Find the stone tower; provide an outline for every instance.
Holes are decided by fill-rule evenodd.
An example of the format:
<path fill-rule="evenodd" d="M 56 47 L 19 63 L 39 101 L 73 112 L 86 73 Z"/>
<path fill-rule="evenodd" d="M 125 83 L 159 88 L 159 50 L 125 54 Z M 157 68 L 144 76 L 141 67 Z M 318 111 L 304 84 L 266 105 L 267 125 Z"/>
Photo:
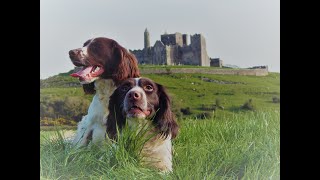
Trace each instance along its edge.
<path fill-rule="evenodd" d="M 197 63 L 201 66 L 210 66 L 210 63 L 208 55 L 207 56 L 206 45 L 205 38 L 200 34 L 196 34 L 191 36 L 190 35 L 191 44 L 190 44 L 192 49 L 195 53 L 195 61 L 199 61 Z"/>
<path fill-rule="evenodd" d="M 146 27 L 144 34 L 144 47 L 145 49 L 150 48 L 150 36 L 148 31 Z"/>

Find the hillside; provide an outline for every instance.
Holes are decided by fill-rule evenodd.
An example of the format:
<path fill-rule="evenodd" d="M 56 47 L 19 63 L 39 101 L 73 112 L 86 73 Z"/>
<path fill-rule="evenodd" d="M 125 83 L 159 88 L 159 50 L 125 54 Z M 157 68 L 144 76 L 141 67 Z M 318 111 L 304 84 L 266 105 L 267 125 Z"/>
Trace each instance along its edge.
<path fill-rule="evenodd" d="M 41 128 L 40 135 L 40 179 L 129 179 L 133 177 L 140 179 L 279 179 L 280 171 L 280 73 L 270 73 L 266 76 L 249 76 L 202 74 L 143 74 L 144 77 L 148 77 L 165 86 L 173 99 L 173 109 L 178 118 L 180 130 L 177 138 L 173 140 L 174 151 L 173 156 L 174 172 L 169 174 L 161 174 L 156 171 L 142 166 L 137 151 L 127 148 L 134 142 L 136 137 L 123 133 L 119 141 L 111 146 L 107 144 L 101 148 L 84 148 L 75 150 L 68 142 L 62 139 L 61 131 L 42 131 L 56 128 L 47 125 L 57 124 L 64 125 L 63 129 L 69 128 L 74 129 L 76 124 L 86 112 L 93 95 L 84 95 L 81 87 L 76 79 L 69 76 L 70 71 L 40 81 L 41 85 L 40 92 L 40 122 Z M 241 107 L 247 102 L 245 107 L 253 109 L 253 111 Z M 75 131 L 65 131 L 71 133 Z"/>
<path fill-rule="evenodd" d="M 280 103 L 273 103 L 273 98 L 280 98 L 280 73 L 269 73 L 269 75 L 261 77 L 253 76 L 224 75 L 206 74 L 142 74 L 142 76 L 150 78 L 166 87 L 173 99 L 173 107 L 175 112 L 178 117 L 187 117 L 191 116 L 200 118 L 204 115 L 209 116 L 212 114 L 212 110 L 216 109 L 215 117 L 230 115 L 234 113 L 242 112 L 241 106 L 251 98 L 254 105 L 258 111 L 271 110 L 280 110 Z M 86 109 L 92 99 L 92 95 L 84 95 L 81 87 L 77 79 L 69 76 L 71 71 L 54 76 L 40 81 L 40 98 L 41 118 L 49 117 L 54 118 L 62 117 L 68 120 L 71 119 L 78 121 L 81 116 L 86 113 Z M 215 106 L 216 103 L 223 106 L 224 110 Z M 188 113 L 189 108 L 191 112 Z M 71 112 L 65 112 L 71 110 Z"/>

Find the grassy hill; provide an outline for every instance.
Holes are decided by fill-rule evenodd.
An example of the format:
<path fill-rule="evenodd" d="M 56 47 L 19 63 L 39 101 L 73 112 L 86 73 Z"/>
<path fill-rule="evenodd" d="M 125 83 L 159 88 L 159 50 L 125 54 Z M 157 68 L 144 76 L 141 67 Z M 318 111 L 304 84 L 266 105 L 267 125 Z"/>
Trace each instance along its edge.
<path fill-rule="evenodd" d="M 145 74 L 144 77 L 148 77 L 165 86 L 173 99 L 173 110 L 177 114 L 181 132 L 173 142 L 174 149 L 173 158 L 173 164 L 174 172 L 169 174 L 163 174 L 151 169 L 141 166 L 136 151 L 127 148 L 129 143 L 133 141 L 132 136 L 123 135 L 116 144 L 101 147 L 97 148 L 93 146 L 81 149 L 75 149 L 58 135 L 64 131 L 40 131 L 40 179 L 133 179 L 182 179 L 280 179 L 280 103 L 272 99 L 280 100 L 280 73 L 271 73 L 267 76 L 262 77 L 252 76 L 193 74 Z M 40 94 L 40 108 L 43 116 L 49 116 L 63 122 L 81 118 L 85 113 L 93 96 L 84 94 L 76 78 L 69 77 L 70 71 L 41 81 Z M 253 110 L 247 110 L 241 107 L 250 100 L 253 106 Z M 222 105 L 224 109 L 216 108 L 215 104 Z M 190 110 L 190 114 L 183 114 L 188 109 Z M 213 108 L 217 109 L 211 117 Z"/>
<path fill-rule="evenodd" d="M 215 116 L 224 115 L 230 115 L 242 111 L 241 107 L 247 100 L 251 99 L 256 110 L 279 110 L 280 106 L 279 103 L 273 103 L 272 98 L 280 98 L 280 73 L 269 73 L 269 75 L 264 77 L 250 76 L 221 75 L 197 74 L 145 74 L 144 77 L 150 78 L 166 87 L 173 99 L 173 108 L 178 117 L 198 117 L 205 113 L 211 113 L 214 108 L 214 105 L 218 100 L 220 105 L 224 107 L 224 110 L 217 109 Z M 84 95 L 81 87 L 77 79 L 69 76 L 70 72 L 57 75 L 44 80 L 40 80 L 41 84 L 41 99 L 53 99 L 78 98 L 86 100 L 85 104 L 91 101 L 92 97 L 91 95 Z M 188 107 L 192 111 L 190 115 L 181 113 L 181 109 L 187 109 Z"/>

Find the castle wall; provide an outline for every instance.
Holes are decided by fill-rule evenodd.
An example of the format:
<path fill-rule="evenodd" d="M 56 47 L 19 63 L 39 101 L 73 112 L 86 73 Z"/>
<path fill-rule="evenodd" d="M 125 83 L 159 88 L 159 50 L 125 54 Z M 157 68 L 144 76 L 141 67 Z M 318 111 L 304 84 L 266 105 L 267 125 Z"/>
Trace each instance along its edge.
<path fill-rule="evenodd" d="M 154 48 L 153 47 L 149 47 L 151 48 L 144 49 L 143 53 L 144 59 L 147 65 L 148 64 L 153 64 L 153 57 L 152 59 L 153 55 Z"/>
<path fill-rule="evenodd" d="M 223 65 L 223 61 L 218 58 L 210 58 L 210 66 L 213 67 L 222 67 Z"/>
<path fill-rule="evenodd" d="M 183 46 L 187 46 L 188 44 L 188 35 L 187 34 L 183 34 L 182 36 Z"/>
<path fill-rule="evenodd" d="M 129 50 L 130 52 L 131 53 L 135 55 L 136 59 L 137 59 L 139 64 L 143 64 L 146 63 L 144 58 L 144 54 L 143 50 Z"/>
<path fill-rule="evenodd" d="M 183 46 L 183 41 L 182 34 L 180 33 L 177 33 L 173 34 L 167 34 L 161 35 L 161 42 L 165 45 L 176 45 Z"/>
<path fill-rule="evenodd" d="M 150 47 L 150 40 L 149 33 L 146 28 L 144 36 L 145 40 L 145 48 L 142 50 L 135 50 L 131 52 L 137 57 L 139 63 L 152 64 L 164 64 L 171 65 L 182 64 L 189 65 L 210 66 L 210 61 L 208 55 L 207 55 L 205 38 L 200 34 L 190 35 L 190 45 L 188 45 L 188 35 L 179 33 L 171 34 L 167 34 L 161 35 L 161 41 L 157 41 L 153 47 Z"/>
<path fill-rule="evenodd" d="M 214 74 L 233 75 L 245 75 L 260 76 L 264 76 L 268 75 L 268 70 L 266 69 L 221 69 L 201 68 L 182 68 L 162 69 L 155 69 L 151 68 L 153 69 L 141 69 L 140 72 L 142 75 L 147 74 L 161 74 L 180 73 L 188 73 L 192 74 L 193 73 L 210 74 Z"/>
<path fill-rule="evenodd" d="M 153 58 L 152 60 L 153 54 L 153 47 L 151 47 L 146 49 L 140 50 L 130 50 L 131 53 L 134 54 L 137 59 L 139 64 L 153 64 Z"/>
<path fill-rule="evenodd" d="M 194 55 L 193 64 L 201 65 L 201 52 L 200 54 L 201 48 L 200 41 L 197 35 L 193 35 L 191 36 L 190 37 L 190 46 Z"/>
<path fill-rule="evenodd" d="M 156 42 L 153 48 L 153 55 L 152 53 L 153 64 L 157 64 L 158 65 L 162 64 L 166 64 L 166 58 L 167 60 L 166 53 L 166 49 L 162 42 L 160 41 L 156 41 Z"/>
<path fill-rule="evenodd" d="M 195 61 L 197 61 L 199 66 L 210 66 L 210 63 L 209 58 L 207 54 L 206 47 L 206 43 L 204 37 L 200 34 L 195 34 L 190 37 L 191 42 L 190 47 L 191 45 L 193 52 L 194 50 L 195 57 Z"/>
<path fill-rule="evenodd" d="M 174 59 L 174 48 L 173 48 L 169 46 L 165 46 L 166 49 L 165 52 L 167 65 L 172 65 L 176 64 L 175 60 Z"/>
<path fill-rule="evenodd" d="M 181 59 L 180 63 L 186 65 L 199 65 L 199 58 L 197 58 L 197 54 L 191 46 L 185 46 L 180 48 L 181 54 Z"/>

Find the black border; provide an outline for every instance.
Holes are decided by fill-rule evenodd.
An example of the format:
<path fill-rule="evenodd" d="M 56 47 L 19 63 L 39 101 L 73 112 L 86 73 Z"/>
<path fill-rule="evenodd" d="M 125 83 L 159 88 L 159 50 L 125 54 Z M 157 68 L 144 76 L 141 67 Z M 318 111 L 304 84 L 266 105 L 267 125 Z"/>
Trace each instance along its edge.
<path fill-rule="evenodd" d="M 3 177 L 12 177 L 16 178 L 20 176 L 24 179 L 26 178 L 31 179 L 39 178 L 39 162 L 40 158 L 39 139 L 39 94 L 40 43 L 40 1 L 24 1 L 18 2 L 14 1 L 3 3 L 3 11 L 1 11 L 2 23 L 1 31 L 2 37 L 2 54 L 1 58 L 2 66 L 1 86 L 2 94 L 1 109 L 4 110 L 1 117 L 3 133 L 2 136 L 1 150 L 3 150 L 2 156 L 6 158 L 6 162 L 2 161 L 1 162 L 5 170 L 4 171 Z"/>
<path fill-rule="evenodd" d="M 285 179 L 292 177 L 295 179 L 309 179 L 318 172 L 316 163 L 318 163 L 316 159 L 318 152 L 316 147 L 318 143 L 318 129 L 317 122 L 319 118 L 313 114 L 318 112 L 318 103 L 316 99 L 319 92 L 317 86 L 317 74 L 319 71 L 319 66 L 316 65 L 318 60 L 317 56 L 313 56 L 315 52 L 319 52 L 318 47 L 317 35 L 319 31 L 317 27 L 317 18 L 316 14 L 318 6 L 306 3 L 290 1 L 290 3 L 282 0 L 280 14 L 280 26 L 281 68 L 281 120 L 280 124 L 281 128 L 281 141 L 280 145 L 281 153 L 281 177 Z"/>

